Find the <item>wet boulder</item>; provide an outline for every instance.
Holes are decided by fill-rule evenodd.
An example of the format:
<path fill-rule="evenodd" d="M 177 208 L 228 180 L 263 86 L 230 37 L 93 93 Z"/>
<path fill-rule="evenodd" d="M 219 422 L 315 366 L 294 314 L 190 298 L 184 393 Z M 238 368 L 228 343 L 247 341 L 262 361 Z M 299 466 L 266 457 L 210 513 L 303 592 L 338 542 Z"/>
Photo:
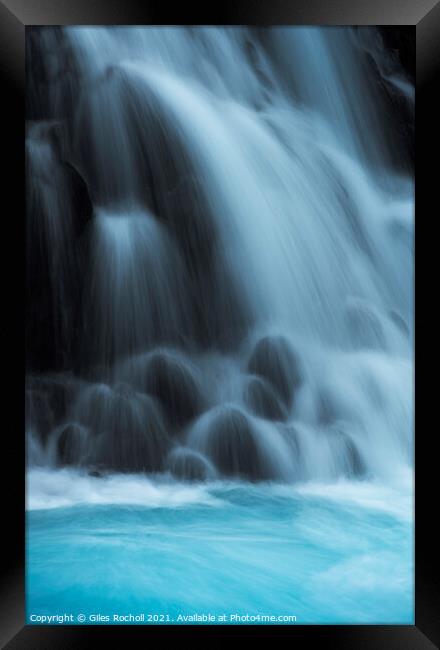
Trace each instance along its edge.
<path fill-rule="evenodd" d="M 188 142 L 182 134 L 148 71 L 123 62 L 108 67 L 97 80 L 92 90 L 86 89 L 79 108 L 75 160 L 85 179 L 95 205 L 118 204 L 126 202 L 128 196 L 137 204 L 143 206 L 164 226 L 176 245 L 183 260 L 186 286 L 185 299 L 192 316 L 190 326 L 185 334 L 197 347 L 229 349 L 240 344 L 252 320 L 249 306 L 233 275 L 218 232 L 218 217 L 214 212 L 203 174 L 188 148 Z M 176 343 L 181 341 L 176 337 L 165 341 Z"/>
<path fill-rule="evenodd" d="M 44 443 L 52 430 L 64 421 L 78 385 L 72 377 L 64 375 L 28 375 L 26 379 L 26 391 L 25 414 L 26 429 L 33 433 L 37 433 L 40 439 Z"/>
<path fill-rule="evenodd" d="M 175 234 L 189 267 L 196 272 L 202 269 L 207 269 L 212 263 L 212 257 L 218 238 L 217 226 L 213 217 L 201 183 L 197 181 L 195 176 L 186 174 L 181 179 L 174 189 L 163 197 L 164 204 L 159 217 L 165 220 L 171 227 Z"/>
<path fill-rule="evenodd" d="M 79 384 L 73 376 L 65 374 L 53 375 L 28 376 L 27 380 L 27 387 L 44 395 L 50 408 L 52 415 L 54 424 L 57 425 L 61 424 L 68 414 L 69 409 L 75 398 Z"/>
<path fill-rule="evenodd" d="M 57 439 L 57 463 L 63 466 L 79 465 L 83 459 L 86 451 L 87 432 L 84 428 L 75 423 L 67 423 L 62 429 Z"/>
<path fill-rule="evenodd" d="M 26 120 L 59 119 L 71 119 L 79 92 L 80 80 L 78 64 L 69 39 L 61 26 L 29 26 L 26 38 L 26 67 L 27 73 Z"/>
<path fill-rule="evenodd" d="M 259 340 L 254 349 L 248 363 L 248 371 L 259 376 L 266 380 L 274 389 L 286 407 L 290 409 L 293 403 L 296 389 L 300 386 L 302 380 L 299 361 L 295 353 L 287 340 L 281 336 L 268 336 Z"/>
<path fill-rule="evenodd" d="M 159 400 L 170 423 L 177 427 L 183 426 L 201 413 L 205 405 L 201 387 L 201 383 L 197 375 L 196 369 L 176 354 L 170 351 L 158 351 L 148 357 L 142 380 L 142 386 L 145 391 Z"/>
<path fill-rule="evenodd" d="M 60 162 L 64 181 L 65 181 L 70 203 L 70 207 L 73 214 L 73 222 L 74 232 L 76 236 L 80 236 L 83 232 L 87 224 L 93 218 L 93 207 L 90 196 L 88 187 L 85 180 L 79 171 L 72 163 L 67 160 Z"/>
<path fill-rule="evenodd" d="M 83 275 L 77 241 L 85 226 L 92 216 L 93 209 L 86 184 L 76 169 L 63 159 L 63 137 L 57 125 L 40 123 L 29 126 L 26 142 L 26 365 L 32 372 L 59 371 L 73 368 L 75 359 L 75 340 L 78 330 L 77 315 Z"/>
<path fill-rule="evenodd" d="M 71 237 L 80 235 L 86 225 L 93 215 L 93 207 L 87 183 L 76 165 L 71 162 L 65 127 L 62 123 L 49 121 L 30 124 L 27 128 L 26 135 L 26 161 L 27 183 L 29 209 L 36 214 L 41 226 L 43 221 L 50 222 L 53 217 L 64 222 L 65 232 L 63 233 L 58 224 L 52 222 L 52 228 L 58 235 L 62 235 L 68 240 L 66 245 L 71 245 Z M 47 242 L 49 254 L 52 242 Z"/>
<path fill-rule="evenodd" d="M 238 346 L 247 332 L 253 320 L 250 307 L 245 296 L 239 287 L 224 256 L 224 250 L 217 217 L 213 212 L 210 197 L 196 173 L 185 173 L 174 189 L 164 195 L 159 215 L 169 226 L 181 251 L 191 289 L 187 292 L 191 307 L 193 329 L 192 334 L 197 344 L 205 348 L 215 347 L 230 351 Z"/>
<path fill-rule="evenodd" d="M 349 435 L 341 427 L 338 426 L 329 428 L 326 432 L 332 447 L 335 465 L 339 468 L 341 475 L 351 478 L 360 477 L 366 473 L 366 466 L 358 449 L 355 443 Z"/>
<path fill-rule="evenodd" d="M 123 62 L 108 65 L 96 79 L 92 87 L 83 87 L 78 105 L 77 122 L 78 126 L 75 135 L 75 157 L 84 173 L 95 204 L 118 203 L 127 199 L 127 195 L 156 214 L 160 214 L 163 198 L 176 184 L 189 163 L 181 144 L 179 131 L 163 106 L 160 94 L 156 93 L 154 85 L 146 70 Z"/>
<path fill-rule="evenodd" d="M 162 414 L 160 406 L 153 397 L 135 392 L 129 386 L 119 385 L 112 387 L 100 384 L 89 387 L 76 405 L 76 415 L 89 430 L 94 439 L 91 445 L 91 461 L 98 467 L 124 472 L 135 471 L 153 472 L 162 470 L 169 447 L 169 438 Z"/>
<path fill-rule="evenodd" d="M 366 473 L 366 467 L 364 462 L 354 442 L 346 438 L 347 469 L 347 473 L 349 476 L 360 477 Z"/>
<path fill-rule="evenodd" d="M 273 387 L 266 381 L 258 377 L 252 377 L 245 387 L 244 396 L 244 400 L 249 409 L 258 416 L 269 420 L 278 421 L 285 421 L 289 415 L 285 406 L 278 396 Z"/>
<path fill-rule="evenodd" d="M 196 434 L 190 438 L 200 451 L 208 456 L 222 475 L 246 479 L 253 481 L 274 479 L 273 469 L 267 461 L 265 453 L 260 442 L 258 434 L 249 418 L 240 410 L 233 406 L 224 406 L 210 414 L 202 433 Z"/>
<path fill-rule="evenodd" d="M 203 481 L 213 477 L 215 473 L 212 466 L 200 453 L 181 447 L 172 450 L 169 455 L 167 461 L 167 466 L 172 475 L 179 480 L 194 481 Z"/>

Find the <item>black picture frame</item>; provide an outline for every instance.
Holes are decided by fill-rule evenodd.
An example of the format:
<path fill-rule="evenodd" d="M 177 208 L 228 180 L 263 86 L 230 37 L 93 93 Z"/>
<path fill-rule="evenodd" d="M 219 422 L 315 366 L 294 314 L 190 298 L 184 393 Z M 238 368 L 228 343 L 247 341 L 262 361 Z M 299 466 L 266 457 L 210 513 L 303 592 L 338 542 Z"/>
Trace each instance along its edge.
<path fill-rule="evenodd" d="M 25 626 L 24 593 L 24 411 L 23 397 L 24 361 L 17 350 L 24 350 L 23 288 L 24 284 L 24 133 L 25 27 L 29 25 L 106 24 L 251 24 L 384 25 L 407 26 L 416 31 L 416 211 L 418 223 L 416 241 L 416 295 L 419 308 L 419 288 L 433 271 L 430 267 L 436 259 L 424 233 L 434 221 L 438 203 L 436 178 L 438 165 L 431 163 L 429 153 L 433 148 L 439 112 L 434 93 L 440 67 L 440 3 L 435 0 L 321 0 L 238 0 L 216 6 L 191 8 L 187 2 L 172 10 L 163 3 L 137 0 L 1 0 L 0 5 L 0 59 L 2 82 L 5 170 L 3 174 L 3 197 L 7 199 L 3 220 L 4 302 L 8 314 L 3 318 L 4 370 L 4 450 L 2 473 L 6 479 L 3 495 L 3 568 L 0 586 L 0 644 L 9 650 L 96 648 L 109 640 L 118 646 L 143 647 L 157 636 L 174 638 L 181 644 L 196 634 L 202 642 L 220 646 L 231 639 L 243 642 L 254 638 L 264 644 L 275 636 L 298 647 L 311 646 L 354 649 L 421 650 L 440 646 L 438 560 L 438 539 L 431 528 L 435 509 L 433 478 L 438 474 L 438 457 L 431 449 L 429 438 L 437 430 L 429 391 L 416 391 L 416 423 L 422 420 L 422 414 L 433 413 L 432 422 L 415 436 L 416 452 L 416 620 L 414 626 L 327 626 L 187 626 L 171 627 L 149 626 Z M 426 320 L 419 319 L 416 332 L 416 369 L 426 356 L 422 350 L 427 340 L 435 341 Z M 418 255 L 423 242 L 424 251 Z"/>

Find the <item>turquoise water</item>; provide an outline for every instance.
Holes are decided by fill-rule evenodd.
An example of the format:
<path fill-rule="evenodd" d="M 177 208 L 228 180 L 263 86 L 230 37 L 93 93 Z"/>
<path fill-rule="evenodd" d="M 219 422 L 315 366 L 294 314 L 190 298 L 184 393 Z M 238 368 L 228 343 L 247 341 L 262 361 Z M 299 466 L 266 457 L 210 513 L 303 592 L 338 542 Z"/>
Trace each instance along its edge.
<path fill-rule="evenodd" d="M 219 614 L 296 616 L 296 624 L 325 623 L 366 623 L 413 624 L 413 560 L 411 502 L 405 491 L 364 483 L 340 483 L 332 486 L 314 485 L 299 487 L 216 483 L 209 486 L 185 486 L 164 481 L 155 483 L 139 477 L 94 478 L 65 472 L 34 472 L 31 477 L 33 500 L 28 504 L 27 525 L 27 616 L 30 623 L 32 616 L 67 614 L 87 617 L 85 622 L 113 622 L 113 614 L 146 615 L 159 615 L 164 622 L 193 622 L 177 618 L 196 614 L 216 617 L 214 622 L 245 622 L 238 620 L 218 620 Z M 66 483 L 62 499 L 53 486 Z M 111 617 L 102 621 L 96 615 Z"/>

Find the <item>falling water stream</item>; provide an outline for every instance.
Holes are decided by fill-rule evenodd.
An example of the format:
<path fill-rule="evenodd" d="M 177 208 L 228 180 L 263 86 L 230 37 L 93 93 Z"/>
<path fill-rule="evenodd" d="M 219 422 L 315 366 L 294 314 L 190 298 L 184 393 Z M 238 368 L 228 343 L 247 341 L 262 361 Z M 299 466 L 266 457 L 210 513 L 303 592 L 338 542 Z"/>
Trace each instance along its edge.
<path fill-rule="evenodd" d="M 378 31 L 371 28 L 71 28 L 34 30 L 28 37 L 27 216 L 27 334 L 26 425 L 28 461 L 28 613 L 147 611 L 175 618 L 181 612 L 296 614 L 299 622 L 412 622 L 413 308 L 413 176 L 403 124 L 413 118 L 413 88 L 397 58 L 384 47 Z M 97 569 L 83 579 L 87 561 Z"/>

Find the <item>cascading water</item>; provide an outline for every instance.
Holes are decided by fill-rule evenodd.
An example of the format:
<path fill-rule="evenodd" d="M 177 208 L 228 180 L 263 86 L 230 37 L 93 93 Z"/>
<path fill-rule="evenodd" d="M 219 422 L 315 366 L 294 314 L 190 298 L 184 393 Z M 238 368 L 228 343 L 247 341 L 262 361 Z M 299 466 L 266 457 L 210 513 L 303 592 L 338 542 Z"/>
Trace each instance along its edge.
<path fill-rule="evenodd" d="M 386 50 L 377 31 L 369 28 L 277 28 L 258 30 L 239 28 L 73 28 L 32 30 L 27 40 L 29 65 L 27 158 L 28 170 L 27 424 L 30 503 L 48 503 L 57 483 L 65 504 L 67 476 L 76 476 L 91 493 L 122 474 L 145 473 L 162 489 L 188 490 L 238 480 L 248 485 L 268 482 L 300 486 L 330 484 L 398 485 L 409 480 L 412 465 L 413 199 L 412 163 L 404 126 L 414 113 L 412 86 L 396 59 Z"/>

